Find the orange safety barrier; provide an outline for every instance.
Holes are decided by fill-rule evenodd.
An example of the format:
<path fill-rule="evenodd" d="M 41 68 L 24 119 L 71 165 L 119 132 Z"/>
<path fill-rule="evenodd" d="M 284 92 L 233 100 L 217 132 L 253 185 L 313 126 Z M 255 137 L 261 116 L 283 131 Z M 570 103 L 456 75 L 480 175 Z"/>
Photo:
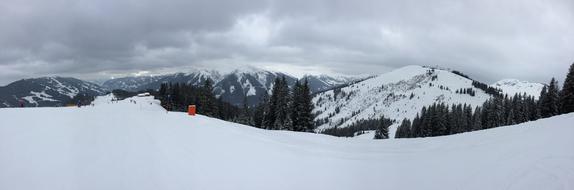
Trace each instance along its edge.
<path fill-rule="evenodd" d="M 196 114 L 196 106 L 194 105 L 189 105 L 188 108 L 188 115 L 193 116 L 197 115 Z"/>

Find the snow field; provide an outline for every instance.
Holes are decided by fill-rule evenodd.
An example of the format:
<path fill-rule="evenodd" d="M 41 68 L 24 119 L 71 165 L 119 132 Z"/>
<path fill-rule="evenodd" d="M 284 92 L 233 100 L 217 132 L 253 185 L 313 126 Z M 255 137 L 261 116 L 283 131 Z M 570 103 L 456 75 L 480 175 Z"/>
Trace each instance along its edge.
<path fill-rule="evenodd" d="M 136 190 L 157 189 L 507 189 L 574 189 L 574 126 L 574 114 L 564 115 L 518 125 L 443 137 L 408 139 L 375 140 L 350 138 L 339 138 L 323 135 L 283 131 L 268 131 L 201 116 L 191 117 L 183 113 L 165 112 L 152 97 L 135 97 L 114 103 L 110 102 L 111 96 L 97 98 L 94 106 L 78 108 L 22 108 L 0 109 L 0 189 L 58 189 L 132 189 Z"/>

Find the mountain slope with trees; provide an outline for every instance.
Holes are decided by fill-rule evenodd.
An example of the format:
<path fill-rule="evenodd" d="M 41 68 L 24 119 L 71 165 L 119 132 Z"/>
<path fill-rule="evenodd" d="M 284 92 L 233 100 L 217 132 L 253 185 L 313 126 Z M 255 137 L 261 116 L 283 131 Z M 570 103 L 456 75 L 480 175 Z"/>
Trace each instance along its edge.
<path fill-rule="evenodd" d="M 500 94 L 499 90 L 478 81 L 473 80 L 460 72 L 419 66 L 407 66 L 352 85 L 323 92 L 318 94 L 313 98 L 315 119 L 315 123 L 318 127 L 317 132 L 333 128 L 343 128 L 354 124 L 361 120 L 377 119 L 382 117 L 399 122 L 406 118 L 412 120 L 423 107 L 436 103 L 451 104 L 465 104 L 475 107 L 481 105 L 494 95 Z M 397 123 L 389 129 L 390 137 L 394 136 Z"/>
<path fill-rule="evenodd" d="M 324 75 L 306 75 L 299 79 L 284 73 L 265 70 L 247 66 L 237 68 L 228 73 L 215 70 L 196 70 L 186 73 L 179 73 L 156 76 L 150 76 L 128 77 L 112 79 L 104 82 L 102 86 L 107 89 L 113 90 L 118 89 L 130 91 L 158 90 L 162 84 L 174 83 L 187 84 L 199 86 L 206 80 L 212 80 L 213 86 L 214 94 L 222 100 L 237 106 L 242 106 L 245 98 L 250 107 L 256 105 L 265 97 L 270 95 L 275 79 L 285 77 L 289 87 L 292 88 L 296 81 L 305 79 L 309 81 L 309 86 L 311 93 L 333 88 L 360 79 L 356 77 L 339 77 Z"/>
<path fill-rule="evenodd" d="M 574 75 L 574 64 L 572 64 L 568 73 L 562 90 L 560 90 L 556 79 L 552 78 L 548 86 L 543 86 L 539 96 L 531 96 L 526 93 L 518 93 L 511 97 L 502 94 L 493 96 L 481 106 L 474 108 L 465 104 L 452 105 L 452 108 L 442 103 L 436 103 L 428 107 L 423 107 L 420 113 L 412 121 L 405 118 L 397 129 L 396 138 L 428 137 L 448 135 L 517 124 L 574 112 L 571 108 L 574 104 L 572 100 L 572 90 L 574 86 L 572 79 Z"/>
<path fill-rule="evenodd" d="M 75 104 L 77 102 L 70 102 L 77 96 L 91 96 L 91 97 L 105 94 L 106 90 L 100 87 L 99 85 L 73 78 L 65 77 L 43 77 L 39 78 L 25 79 L 16 81 L 0 88 L 0 107 L 45 107 L 64 106 L 70 103 Z"/>

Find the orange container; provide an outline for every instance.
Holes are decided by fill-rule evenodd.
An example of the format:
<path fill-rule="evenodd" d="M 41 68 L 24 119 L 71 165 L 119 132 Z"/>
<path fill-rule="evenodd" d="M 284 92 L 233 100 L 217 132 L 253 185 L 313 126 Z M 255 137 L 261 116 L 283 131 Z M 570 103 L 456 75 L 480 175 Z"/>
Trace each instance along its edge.
<path fill-rule="evenodd" d="M 188 108 L 188 115 L 193 116 L 197 115 L 196 114 L 196 106 L 194 105 L 189 105 Z"/>

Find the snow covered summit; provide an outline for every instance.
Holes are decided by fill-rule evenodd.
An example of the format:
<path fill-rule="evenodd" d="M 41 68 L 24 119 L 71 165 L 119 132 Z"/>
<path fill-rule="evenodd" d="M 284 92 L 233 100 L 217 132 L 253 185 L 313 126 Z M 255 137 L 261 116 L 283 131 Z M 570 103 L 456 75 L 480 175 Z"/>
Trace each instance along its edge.
<path fill-rule="evenodd" d="M 315 105 L 314 113 L 318 116 L 314 119 L 319 125 L 317 130 L 319 131 L 336 127 L 346 127 L 362 119 L 376 119 L 382 116 L 400 121 L 405 118 L 410 119 L 414 118 L 421 110 L 423 106 L 428 106 L 434 103 L 445 103 L 446 105 L 457 104 L 468 104 L 474 106 L 481 105 L 492 96 L 473 85 L 473 81 L 467 77 L 448 70 L 443 70 L 430 68 L 419 66 L 407 66 L 358 83 L 320 93 L 312 99 Z M 396 125 L 391 127 L 390 136 L 393 137 Z"/>
<path fill-rule="evenodd" d="M 5 107 L 19 107 L 21 103 L 26 107 L 51 106 L 63 106 L 70 102 L 76 95 L 84 95 L 95 96 L 104 94 L 105 90 L 99 86 L 95 84 L 74 78 L 53 76 L 55 77 L 45 77 L 26 79 L 16 81 L 5 86 L 0 86 L 0 108 Z"/>
<path fill-rule="evenodd" d="M 408 139 L 371 140 L 339 138 L 316 134 L 282 131 L 268 131 L 202 116 L 190 117 L 184 113 L 166 112 L 153 97 L 135 97 L 117 102 L 111 101 L 112 96 L 96 98 L 95 106 L 48 108 L 9 108 L 0 110 L 0 189 L 28 190 L 107 189 L 143 190 L 150 189 L 211 189 L 215 190 L 236 189 L 326 189 L 339 190 L 362 189 L 513 189 L 574 189 L 574 152 L 570 150 L 574 144 L 574 114 L 564 115 L 523 124 L 443 137 Z"/>
<path fill-rule="evenodd" d="M 510 96 L 512 96 L 518 93 L 519 94 L 524 94 L 538 98 L 539 97 L 543 87 L 544 87 L 544 84 L 517 80 L 518 79 L 503 79 L 491 85 L 491 86 L 502 90 L 502 92 L 509 95 Z"/>
<path fill-rule="evenodd" d="M 274 81 L 277 78 L 285 77 L 289 85 L 293 85 L 298 78 L 289 75 L 284 73 L 266 70 L 250 66 L 239 66 L 226 72 L 209 69 L 194 69 L 185 73 L 178 73 L 155 76 L 146 76 L 128 77 L 112 79 L 104 82 L 102 86 L 110 90 L 118 89 L 130 91 L 136 91 L 152 89 L 157 90 L 164 83 L 183 83 L 197 86 L 202 85 L 204 81 L 210 79 L 213 83 L 213 89 L 216 96 L 227 102 L 237 106 L 242 106 L 245 100 L 247 100 L 247 104 L 251 106 L 258 105 L 263 98 L 271 93 Z M 320 76 L 310 76 L 303 76 L 310 81 L 311 91 L 315 92 L 328 89 L 351 82 L 357 79 L 352 77 L 331 77 L 326 75 Z"/>

